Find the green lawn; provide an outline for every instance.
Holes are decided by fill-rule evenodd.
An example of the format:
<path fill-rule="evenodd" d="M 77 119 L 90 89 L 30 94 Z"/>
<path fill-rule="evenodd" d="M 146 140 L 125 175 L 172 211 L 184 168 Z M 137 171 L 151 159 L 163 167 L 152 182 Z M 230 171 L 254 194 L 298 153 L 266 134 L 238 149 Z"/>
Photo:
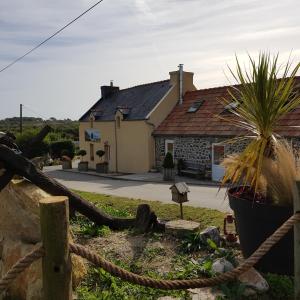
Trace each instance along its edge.
<path fill-rule="evenodd" d="M 134 199 L 94 193 L 78 191 L 74 191 L 78 194 L 87 200 L 95 204 L 100 208 L 112 215 L 121 216 L 135 216 L 137 206 L 143 203 L 149 204 L 151 208 L 156 214 L 160 218 L 166 220 L 178 219 L 180 215 L 179 210 L 179 205 L 175 204 L 165 204 L 161 202 L 157 201 L 149 201 L 138 199 Z M 213 225 L 218 226 L 222 228 L 223 221 L 225 213 L 215 210 L 206 208 L 194 207 L 184 205 L 183 211 L 184 213 L 184 219 L 189 220 L 195 221 L 200 223 L 202 230 L 208 226 Z"/>

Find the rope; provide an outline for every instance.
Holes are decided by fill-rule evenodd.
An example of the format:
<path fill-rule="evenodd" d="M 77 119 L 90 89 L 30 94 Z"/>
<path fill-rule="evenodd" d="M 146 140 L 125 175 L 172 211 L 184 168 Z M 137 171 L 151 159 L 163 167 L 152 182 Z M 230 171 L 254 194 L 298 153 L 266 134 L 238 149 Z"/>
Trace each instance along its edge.
<path fill-rule="evenodd" d="M 257 250 L 238 267 L 228 272 L 212 278 L 202 278 L 186 280 L 158 280 L 138 275 L 123 269 L 111 263 L 95 253 L 80 245 L 70 243 L 70 251 L 73 253 L 85 258 L 99 267 L 100 267 L 112 275 L 120 278 L 123 280 L 136 284 L 154 288 L 169 290 L 177 289 L 198 288 L 212 286 L 236 279 L 240 275 L 255 265 L 292 227 L 295 223 L 300 222 L 300 213 L 298 212 L 291 217 L 267 239 L 263 242 Z"/>
<path fill-rule="evenodd" d="M 40 258 L 44 255 L 44 250 L 42 246 L 39 246 L 41 247 L 35 249 L 22 258 L 14 264 L 11 268 L 4 276 L 0 281 L 0 293 L 7 289 L 9 285 L 13 282 L 16 277 L 32 264 L 32 263 Z"/>

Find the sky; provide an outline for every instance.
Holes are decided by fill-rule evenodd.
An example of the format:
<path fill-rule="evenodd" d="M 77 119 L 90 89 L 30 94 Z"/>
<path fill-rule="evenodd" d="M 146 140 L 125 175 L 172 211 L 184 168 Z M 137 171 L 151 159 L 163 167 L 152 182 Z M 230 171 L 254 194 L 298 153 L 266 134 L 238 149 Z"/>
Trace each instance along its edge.
<path fill-rule="evenodd" d="M 294 64 L 300 62 L 300 0 L 294 0 L 133 0 L 105 0 L 98 6 L 40 48 L 24 59 L 0 74 L 0 119 L 19 115 L 19 103 L 24 104 L 24 116 L 28 116 L 78 119 L 92 105 L 100 98 L 100 86 L 109 84 L 112 79 L 115 85 L 124 88 L 150 82 L 168 79 L 170 71 L 178 70 L 178 63 L 184 63 L 184 70 L 194 72 L 194 83 L 198 89 L 232 84 L 227 67 L 235 68 L 235 55 L 247 65 L 247 54 L 256 57 L 260 51 L 268 51 L 272 54 L 279 54 L 280 62 L 285 63 L 291 54 Z M 35 46 L 98 1 L 96 0 L 0 0 L 0 69 Z"/>

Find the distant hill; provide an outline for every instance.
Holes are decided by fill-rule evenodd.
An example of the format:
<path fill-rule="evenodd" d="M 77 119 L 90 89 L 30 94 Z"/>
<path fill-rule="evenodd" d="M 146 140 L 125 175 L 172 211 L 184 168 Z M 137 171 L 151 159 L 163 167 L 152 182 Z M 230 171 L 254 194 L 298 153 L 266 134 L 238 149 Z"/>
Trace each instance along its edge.
<path fill-rule="evenodd" d="M 63 139 L 70 139 L 74 141 L 79 140 L 79 121 L 74 121 L 70 119 L 66 119 L 60 120 L 55 118 L 51 118 L 47 120 L 43 120 L 42 118 L 28 117 L 23 117 L 23 132 L 28 130 L 39 129 L 47 124 L 53 128 L 53 132 L 51 134 L 52 140 Z M 19 134 L 20 130 L 20 117 L 11 117 L 13 118 L 8 118 L 0 120 L 0 131 L 5 131 L 3 132 L 9 131 L 17 135 Z"/>

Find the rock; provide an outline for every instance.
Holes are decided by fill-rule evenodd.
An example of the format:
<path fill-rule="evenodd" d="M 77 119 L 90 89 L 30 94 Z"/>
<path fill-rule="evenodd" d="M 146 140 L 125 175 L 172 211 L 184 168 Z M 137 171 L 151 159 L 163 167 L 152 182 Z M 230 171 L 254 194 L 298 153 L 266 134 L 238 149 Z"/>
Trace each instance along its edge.
<path fill-rule="evenodd" d="M 261 276 L 259 272 L 257 272 L 254 268 L 250 268 L 249 270 L 242 274 L 238 277 L 238 280 L 246 285 L 246 286 L 254 289 L 260 293 L 263 293 L 269 290 L 269 286 L 266 280 Z"/>
<path fill-rule="evenodd" d="M 49 197 L 49 195 L 29 182 L 24 180 L 13 181 L 6 186 L 0 193 L 0 278 L 21 258 L 34 249 L 41 240 L 40 235 L 39 204 L 39 200 L 45 197 Z M 28 300 L 37 300 L 42 299 L 42 279 L 41 260 L 38 260 L 17 277 L 7 291 L 6 296 L 13 299 Z M 72 278 L 74 287 L 78 285 L 79 283 L 87 273 L 86 267 L 82 259 L 72 254 L 72 262 L 73 268 Z"/>
<path fill-rule="evenodd" d="M 193 300 L 212 300 L 219 299 L 217 298 L 223 299 L 224 295 L 222 292 L 208 287 L 204 288 L 200 288 L 192 289 L 187 290 L 191 293 L 192 299 Z"/>
<path fill-rule="evenodd" d="M 215 273 L 224 273 L 229 271 L 235 268 L 234 267 L 229 261 L 228 261 L 224 258 L 219 258 L 221 259 L 217 259 L 212 265 L 212 271 Z"/>
<path fill-rule="evenodd" d="M 203 241 L 207 241 L 205 240 L 210 239 L 215 242 L 217 246 L 221 246 L 220 245 L 222 238 L 220 235 L 220 231 L 218 227 L 214 226 L 210 226 L 201 232 L 200 235 Z"/>
<path fill-rule="evenodd" d="M 184 237 L 199 230 L 200 224 L 196 222 L 184 220 L 174 220 L 166 222 L 165 227 L 165 232 L 172 235 L 179 237 Z"/>

